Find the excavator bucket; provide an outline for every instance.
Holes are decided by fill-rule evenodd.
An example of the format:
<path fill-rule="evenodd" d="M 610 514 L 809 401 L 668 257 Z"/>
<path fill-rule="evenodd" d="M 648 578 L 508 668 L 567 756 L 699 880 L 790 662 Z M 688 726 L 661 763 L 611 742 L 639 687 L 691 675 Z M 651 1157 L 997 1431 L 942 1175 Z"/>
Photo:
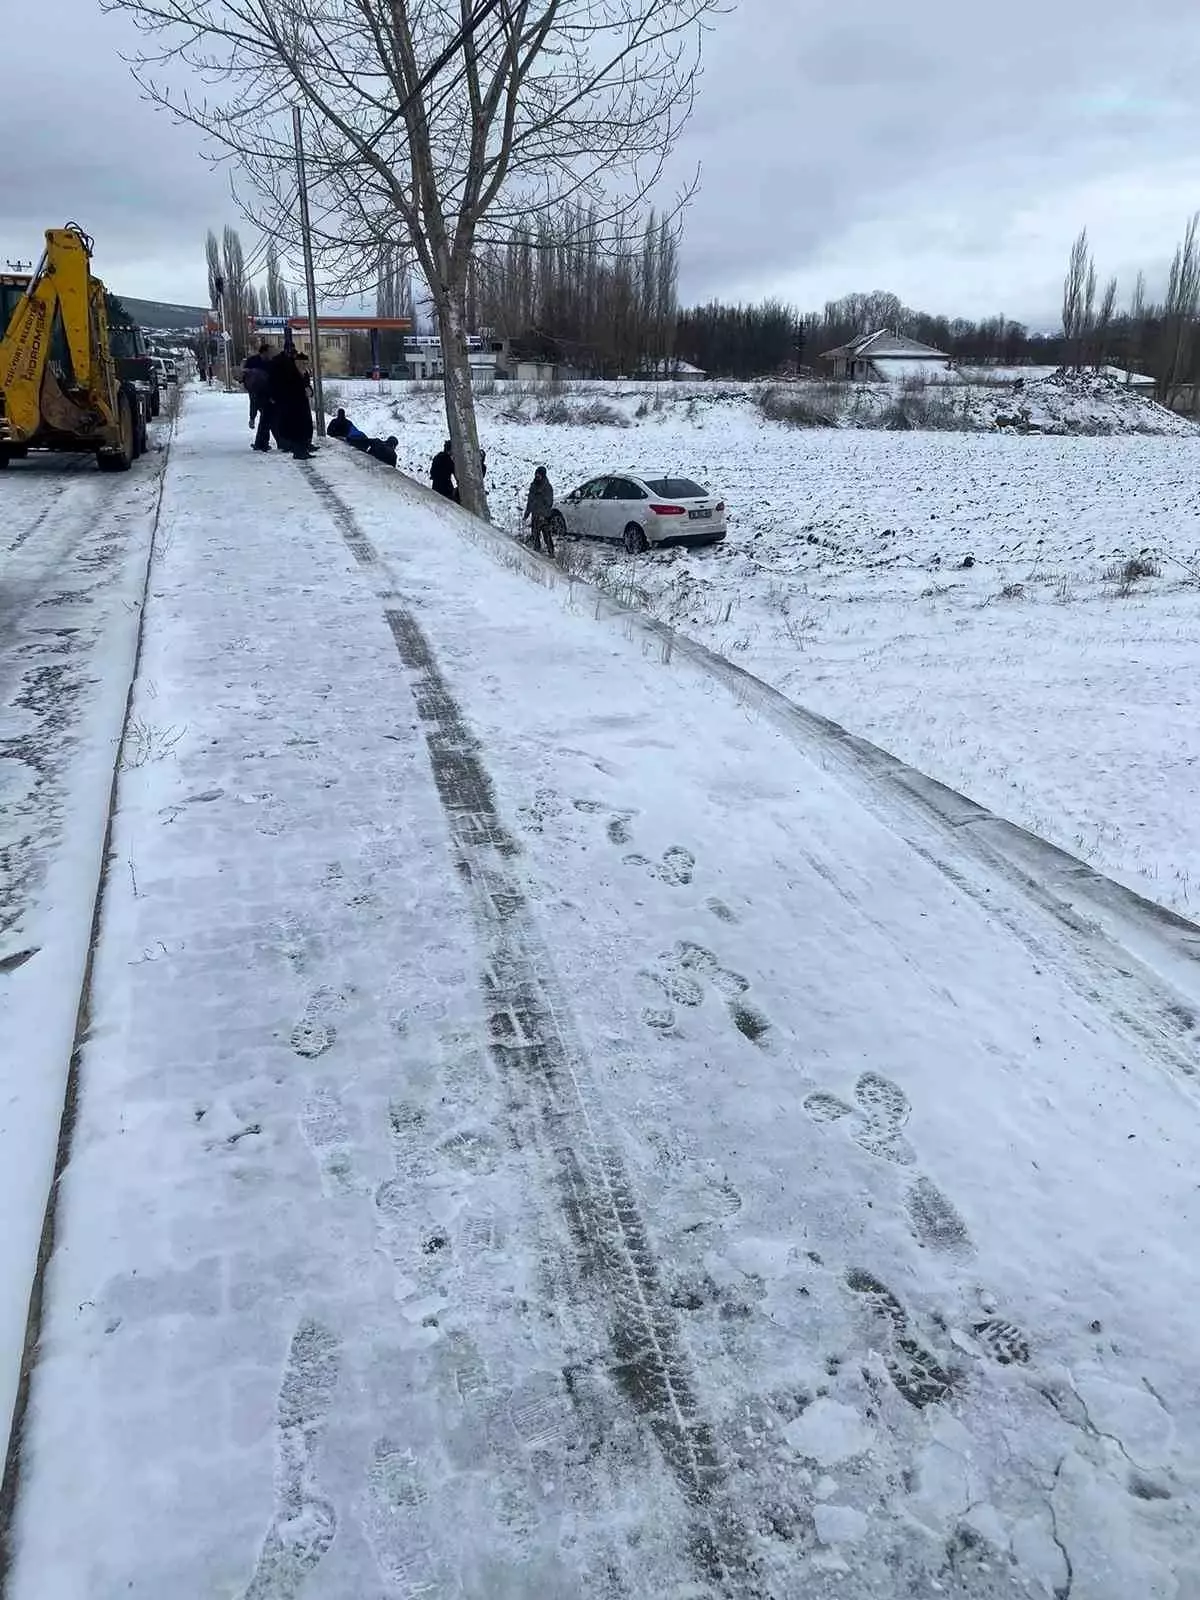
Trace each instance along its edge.
<path fill-rule="evenodd" d="M 95 408 L 78 404 L 65 392 L 51 367 L 47 365 L 44 371 L 40 392 L 40 410 L 43 427 L 55 434 L 76 436 L 85 441 L 105 426 L 104 418 Z"/>

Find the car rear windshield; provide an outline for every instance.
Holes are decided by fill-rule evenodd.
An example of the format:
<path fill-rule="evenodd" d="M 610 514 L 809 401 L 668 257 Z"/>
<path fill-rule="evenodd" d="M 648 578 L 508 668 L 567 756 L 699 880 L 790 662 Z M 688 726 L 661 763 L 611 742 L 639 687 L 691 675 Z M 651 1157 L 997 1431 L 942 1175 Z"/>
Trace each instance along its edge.
<path fill-rule="evenodd" d="M 707 497 L 708 491 L 691 480 L 679 478 L 644 479 L 649 488 L 654 494 L 670 499 Z"/>

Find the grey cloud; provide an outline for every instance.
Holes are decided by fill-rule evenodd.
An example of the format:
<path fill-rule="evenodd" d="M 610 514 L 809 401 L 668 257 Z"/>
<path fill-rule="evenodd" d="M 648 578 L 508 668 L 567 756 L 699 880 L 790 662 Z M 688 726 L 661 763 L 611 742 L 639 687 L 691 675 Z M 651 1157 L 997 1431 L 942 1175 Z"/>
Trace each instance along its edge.
<path fill-rule="evenodd" d="M 707 49 L 705 81 L 685 154 L 704 163 L 703 189 L 688 214 L 683 255 L 683 293 L 766 292 L 818 267 L 826 256 L 838 261 L 838 239 L 877 230 L 883 248 L 865 249 L 852 281 L 828 279 L 823 295 L 876 287 L 889 242 L 915 233 L 928 243 L 941 236 L 954 255 L 985 255 L 1031 196 L 1064 195 L 1093 179 L 1136 187 L 1145 167 L 1175 163 L 1183 152 L 1182 93 L 1200 51 L 1200 18 L 1187 0 L 1163 0 L 1150 17 L 1114 0 L 1017 0 L 987 17 L 950 0 L 915 0 L 900 12 L 875 0 L 847 0 L 831 17 L 818 3 L 783 8 L 774 0 L 747 0 L 715 28 Z M 1045 260 L 1032 258 L 1011 284 L 1006 310 L 1030 315 L 1044 300 Z M 967 296 L 951 271 L 942 280 L 932 273 L 922 299 L 932 308 L 955 311 Z M 1088 217 L 1064 214 L 1053 248 L 1059 274 L 1067 241 Z M 1143 240 L 1147 265 L 1171 249 L 1174 236 Z M 1119 241 L 1116 253 L 1128 260 L 1130 242 Z"/>
<path fill-rule="evenodd" d="M 96 238 L 96 269 L 117 292 L 202 304 L 207 297 L 203 253 L 205 229 L 236 220 L 225 175 L 213 172 L 196 156 L 197 138 L 145 101 L 119 53 L 137 41 L 121 18 L 104 16 L 92 0 L 42 0 L 26 26 L 6 16 L 0 62 L 0 147 L 20 157 L 8 163 L 0 197 L 0 260 L 37 254 L 45 228 L 76 220 Z"/>

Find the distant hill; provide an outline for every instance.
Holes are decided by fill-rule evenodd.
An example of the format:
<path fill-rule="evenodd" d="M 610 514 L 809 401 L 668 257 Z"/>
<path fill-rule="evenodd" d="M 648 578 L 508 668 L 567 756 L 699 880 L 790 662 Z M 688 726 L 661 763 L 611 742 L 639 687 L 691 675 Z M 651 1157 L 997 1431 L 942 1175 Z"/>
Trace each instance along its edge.
<path fill-rule="evenodd" d="M 208 313 L 207 309 L 173 304 L 147 301 L 120 295 L 120 299 L 135 322 L 143 328 L 184 332 L 202 328 Z"/>

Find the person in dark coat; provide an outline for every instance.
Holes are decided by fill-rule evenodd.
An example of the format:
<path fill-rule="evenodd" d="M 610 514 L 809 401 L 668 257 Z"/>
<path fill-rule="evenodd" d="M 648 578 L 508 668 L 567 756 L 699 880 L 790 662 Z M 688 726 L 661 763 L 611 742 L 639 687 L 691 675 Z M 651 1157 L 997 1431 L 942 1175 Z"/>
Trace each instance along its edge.
<path fill-rule="evenodd" d="M 393 468 L 397 465 L 396 447 L 398 443 L 396 436 L 389 436 L 387 440 L 372 439 L 367 446 L 367 452 L 375 459 Z"/>
<path fill-rule="evenodd" d="M 333 437 L 346 438 L 353 425 L 346 416 L 344 408 L 338 408 L 335 417 L 327 424 L 327 436 Z"/>
<path fill-rule="evenodd" d="M 259 451 L 268 451 L 270 447 L 271 411 L 269 361 L 270 349 L 266 343 L 261 343 L 257 352 L 247 357 L 242 370 L 242 382 L 249 396 L 250 408 L 250 428 L 258 421 L 258 428 L 252 447 Z"/>
<path fill-rule="evenodd" d="M 307 362 L 303 352 L 293 352 L 285 349 L 273 357 L 269 365 L 269 395 L 273 413 L 273 425 L 280 447 L 289 450 L 295 459 L 302 460 L 312 456 L 313 420 L 306 384 Z"/>
<path fill-rule="evenodd" d="M 553 558 L 555 554 L 552 532 L 552 516 L 554 505 L 554 491 L 545 466 L 538 466 L 529 488 L 522 520 L 531 520 L 531 545 L 536 550 L 544 540 L 547 555 Z"/>
<path fill-rule="evenodd" d="M 457 500 L 458 496 L 451 441 L 445 440 L 442 450 L 433 457 L 430 468 L 431 485 L 434 491 L 452 500 Z"/>

